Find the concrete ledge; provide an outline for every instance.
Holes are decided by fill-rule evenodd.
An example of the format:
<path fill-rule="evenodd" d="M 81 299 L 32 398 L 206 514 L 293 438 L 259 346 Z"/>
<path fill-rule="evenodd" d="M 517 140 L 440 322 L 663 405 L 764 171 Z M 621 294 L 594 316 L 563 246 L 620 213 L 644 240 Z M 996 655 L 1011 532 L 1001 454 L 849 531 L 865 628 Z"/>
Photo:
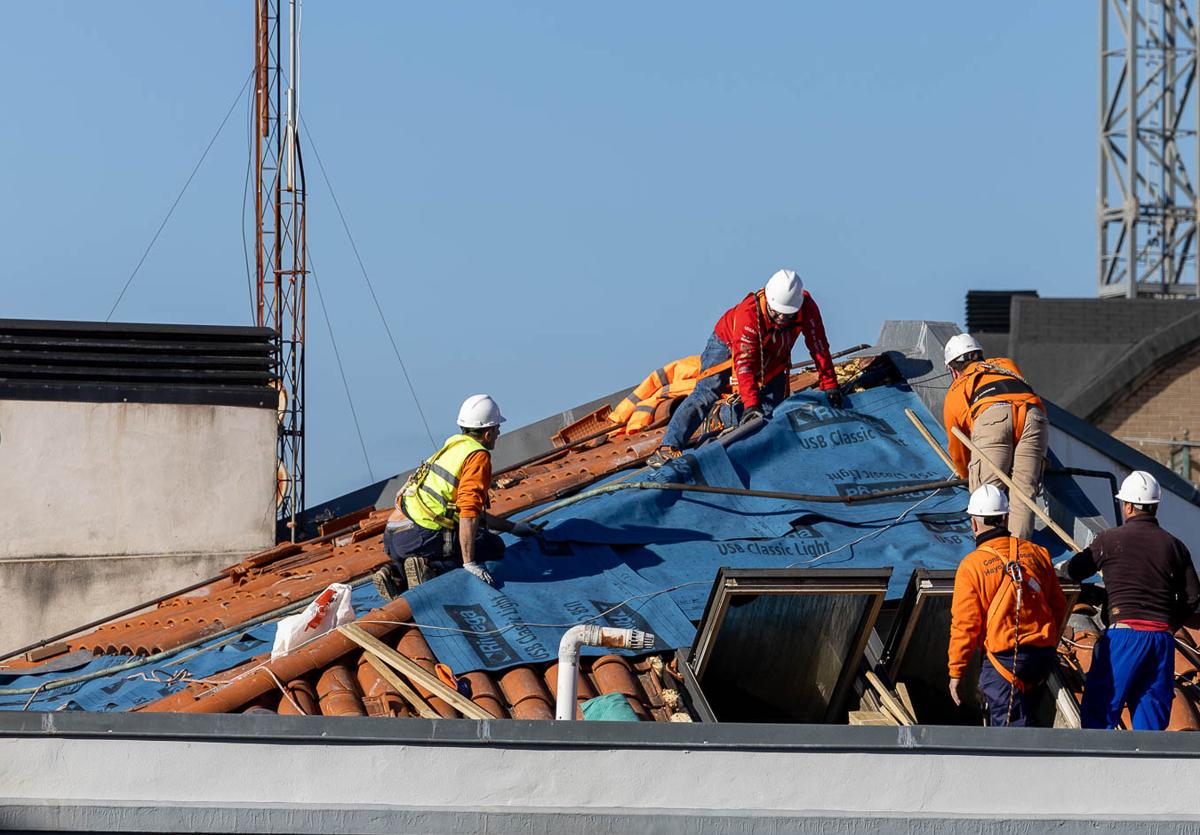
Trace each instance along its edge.
<path fill-rule="evenodd" d="M 1033 835 L 1051 831 L 1063 835 L 1106 835 L 1110 833 L 1194 833 L 1196 821 L 1169 817 L 1093 819 L 1019 816 L 1002 820 L 962 816 L 871 816 L 827 814 L 779 814 L 766 810 L 698 811 L 683 809 L 606 809 L 548 810 L 522 807 L 464 808 L 418 808 L 383 805 L 317 807 L 298 804 L 231 805 L 179 802 L 168 807 L 145 803 L 57 803 L 50 798 L 36 801 L 0 802 L 0 829 L 56 832 L 89 831 L 151 832 L 184 831 L 219 833 L 419 833 L 430 835 L 471 835 L 482 832 L 519 832 L 525 835 L 552 835 L 563 832 L 644 833 L 686 833 L 692 835 L 775 835 L 786 832 L 805 834 L 949 832 L 969 831 L 981 835 Z"/>
<path fill-rule="evenodd" d="M 901 728 L 815 726 L 491 721 L 249 716 L 0 713 L 0 827 L 64 831 L 88 829 L 290 832 L 327 831 L 714 832 L 718 833 L 896 831 L 1042 832 L 1186 831 L 1197 811 L 1194 788 L 1200 777 L 1200 735 L 933 727 Z"/>
<path fill-rule="evenodd" d="M 887 727 L 824 725 L 566 722 L 507 720 L 384 719 L 222 714 L 90 713 L 84 712 L 0 712 L 0 738 L 44 737 L 231 742 L 244 744 L 403 745 L 572 749 L 664 749 L 729 751 L 923 753 L 1073 757 L 1158 758 L 1200 760 L 1200 734 L 1028 728 L 1010 729 L 941 726 Z"/>

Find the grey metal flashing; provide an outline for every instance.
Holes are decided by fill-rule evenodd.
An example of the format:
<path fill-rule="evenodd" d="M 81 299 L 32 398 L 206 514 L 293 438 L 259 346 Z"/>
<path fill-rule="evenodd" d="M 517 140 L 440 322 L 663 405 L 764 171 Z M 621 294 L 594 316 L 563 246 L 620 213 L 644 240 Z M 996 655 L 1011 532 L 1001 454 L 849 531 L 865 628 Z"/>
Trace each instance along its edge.
<path fill-rule="evenodd" d="M 568 749 L 665 749 L 680 750 L 898 752 L 1069 757 L 1086 756 L 1200 758 L 1200 735 L 1161 732 L 931 726 L 899 727 L 727 723 L 713 724 L 525 721 L 521 720 L 451 720 L 306 717 L 236 714 L 64 713 L 0 712 L 0 738 L 33 737 L 168 740 L 207 742 L 233 741 L 247 744 L 318 743 L 324 745 L 415 745 Z"/>
<path fill-rule="evenodd" d="M 751 809 L 725 810 L 638 809 L 593 807 L 555 808 L 512 806 L 447 808 L 365 804 L 332 807 L 275 803 L 241 804 L 190 802 L 107 801 L 66 803 L 56 799 L 41 801 L 0 801 L 0 827 L 7 831 L 70 832 L 78 831 L 256 833 L 422 833 L 426 835 L 471 835 L 482 832 L 519 832 L 528 835 L 549 835 L 562 832 L 585 833 L 651 832 L 669 835 L 777 835 L 784 832 L 819 835 L 841 835 L 848 833 L 970 832 L 979 835 L 1035 835 L 1050 831 L 1062 835 L 1104 835 L 1152 831 L 1158 835 L 1194 832 L 1195 820 L 1170 816 L 1096 817 L 1010 815 L 1002 818 L 977 816 L 806 813 Z"/>
<path fill-rule="evenodd" d="M 1050 421 L 1052 425 L 1131 470 L 1143 470 L 1152 474 L 1159 482 L 1162 488 L 1195 505 L 1200 506 L 1200 490 L 1168 468 L 1044 398 Z"/>

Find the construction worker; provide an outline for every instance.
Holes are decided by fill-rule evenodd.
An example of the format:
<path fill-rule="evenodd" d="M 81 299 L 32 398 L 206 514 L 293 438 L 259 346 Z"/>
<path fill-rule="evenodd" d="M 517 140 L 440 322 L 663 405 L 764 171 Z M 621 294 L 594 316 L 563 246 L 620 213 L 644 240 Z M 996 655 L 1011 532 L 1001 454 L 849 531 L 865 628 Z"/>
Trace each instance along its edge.
<path fill-rule="evenodd" d="M 513 523 L 487 513 L 489 488 L 492 480 L 491 452 L 500 433 L 499 425 L 505 421 L 496 402 L 486 393 L 467 397 L 458 414 L 459 433 L 449 437 L 437 452 L 421 464 L 396 495 L 395 508 L 385 528 L 384 547 L 391 561 L 374 574 L 375 588 L 388 600 L 424 581 L 429 573 L 438 574 L 459 566 L 489 585 L 493 581 L 483 562 L 501 560 L 506 546 L 494 530 L 525 537 L 536 532 L 528 523 Z"/>
<path fill-rule="evenodd" d="M 1031 708 L 1046 688 L 1045 681 L 1056 659 L 1056 648 L 1066 613 L 1065 598 L 1047 550 L 1013 535 L 1006 527 L 1010 509 L 1007 495 L 991 484 L 981 486 L 971 494 L 967 510 L 976 539 L 976 549 L 964 558 L 956 572 L 952 604 L 949 649 L 949 693 L 956 706 L 961 704 L 961 680 L 975 651 L 982 645 L 985 654 L 980 666 L 979 687 L 990 726 L 1026 726 L 1032 724 Z"/>
<path fill-rule="evenodd" d="M 801 332 L 818 371 L 820 388 L 825 392 L 830 406 L 839 407 L 843 404 L 819 309 L 794 270 L 780 269 L 772 275 L 763 289 L 749 294 L 720 318 L 701 356 L 700 376 L 693 391 L 677 409 L 671 419 L 660 446 L 646 463 L 657 468 L 681 455 L 681 450 L 723 393 L 730 391 L 731 379 L 735 378 L 744 408 L 740 423 L 744 424 L 770 417 L 774 407 L 787 397 L 792 348 Z"/>
<path fill-rule="evenodd" d="M 1076 583 L 1103 571 L 1110 625 L 1093 648 L 1092 662 L 1086 678 L 1081 708 L 1082 725 L 1086 728 L 1117 728 L 1124 707 L 1129 706 L 1133 730 L 1162 730 L 1168 725 L 1174 696 L 1175 648 L 1173 634 L 1200 604 L 1200 584 L 1187 546 L 1161 528 L 1156 517 L 1161 498 L 1160 485 L 1151 474 L 1136 470 L 1124 480 L 1116 497 L 1121 502 L 1124 525 L 1101 532 L 1090 545 L 1060 567 Z"/>
<path fill-rule="evenodd" d="M 951 430 L 956 427 L 972 440 L 979 450 L 1005 472 L 1025 495 L 1032 498 L 1041 490 L 1043 466 L 1049 435 L 1045 407 L 1010 358 L 985 359 L 980 343 L 968 334 L 957 334 L 946 343 L 944 357 L 953 379 L 945 398 L 943 421 L 949 440 L 949 452 L 958 476 L 967 479 L 972 492 L 985 483 L 1003 487 L 1001 480 L 985 462 L 976 459 Z M 1011 497 L 1013 504 L 1008 524 L 1014 536 L 1027 540 L 1033 533 L 1033 513 L 1023 502 Z"/>

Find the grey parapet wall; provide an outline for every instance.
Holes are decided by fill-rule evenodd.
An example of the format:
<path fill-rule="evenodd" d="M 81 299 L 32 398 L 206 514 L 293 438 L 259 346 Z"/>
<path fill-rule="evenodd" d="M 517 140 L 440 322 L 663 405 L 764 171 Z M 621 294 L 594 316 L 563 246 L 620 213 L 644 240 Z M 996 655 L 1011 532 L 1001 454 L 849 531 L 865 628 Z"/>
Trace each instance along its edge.
<path fill-rule="evenodd" d="M 260 328 L 0 320 L 0 523 L 6 533 L 0 541 L 0 582 L 8 603 L 0 612 L 0 634 L 5 648 L 12 648 L 205 578 L 274 542 L 276 503 L 275 449 L 279 393 L 272 387 L 274 355 L 273 332 Z"/>
<path fill-rule="evenodd" d="M 929 727 L 484 721 L 216 715 L 52 714 L 0 713 L 0 827 L 31 829 L 182 830 L 216 832 L 448 832 L 519 831 L 744 833 L 889 831 L 1056 832 L 1193 832 L 1200 809 L 1193 790 L 1200 776 L 1200 736 L 1167 733 Z"/>

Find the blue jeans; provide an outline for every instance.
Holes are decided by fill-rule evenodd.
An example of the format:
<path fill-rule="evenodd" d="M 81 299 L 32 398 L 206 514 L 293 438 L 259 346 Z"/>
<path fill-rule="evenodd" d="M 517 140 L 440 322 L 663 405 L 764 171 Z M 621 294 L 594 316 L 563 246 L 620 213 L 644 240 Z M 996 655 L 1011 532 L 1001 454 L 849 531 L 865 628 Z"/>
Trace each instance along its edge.
<path fill-rule="evenodd" d="M 411 527 L 399 529 L 386 529 L 383 540 L 385 552 L 393 562 L 400 566 L 406 556 L 420 556 L 435 561 L 446 561 L 462 565 L 462 555 L 457 528 L 450 533 L 450 552 L 446 554 L 445 537 L 443 530 L 430 530 L 413 523 Z M 500 536 L 490 531 L 481 523 L 478 528 L 475 540 L 475 562 L 502 560 L 506 546 Z"/>
<path fill-rule="evenodd" d="M 660 444 L 682 449 L 723 393 L 730 391 L 732 372 L 731 368 L 699 380 L 693 391 L 675 411 Z M 773 410 L 786 397 L 788 376 L 785 370 L 777 375 L 764 386 L 760 396 L 764 415 L 769 418 Z M 731 359 L 731 351 L 714 332 L 701 355 L 701 372 Z"/>
<path fill-rule="evenodd" d="M 1129 706 L 1134 730 L 1164 730 L 1168 724 L 1174 695 L 1174 637 L 1169 631 L 1144 631 L 1127 628 L 1109 628 L 1094 645 L 1091 668 L 1087 674 L 1081 708 L 1081 723 L 1084 728 L 1116 728 L 1121 718 L 1122 707 Z"/>

